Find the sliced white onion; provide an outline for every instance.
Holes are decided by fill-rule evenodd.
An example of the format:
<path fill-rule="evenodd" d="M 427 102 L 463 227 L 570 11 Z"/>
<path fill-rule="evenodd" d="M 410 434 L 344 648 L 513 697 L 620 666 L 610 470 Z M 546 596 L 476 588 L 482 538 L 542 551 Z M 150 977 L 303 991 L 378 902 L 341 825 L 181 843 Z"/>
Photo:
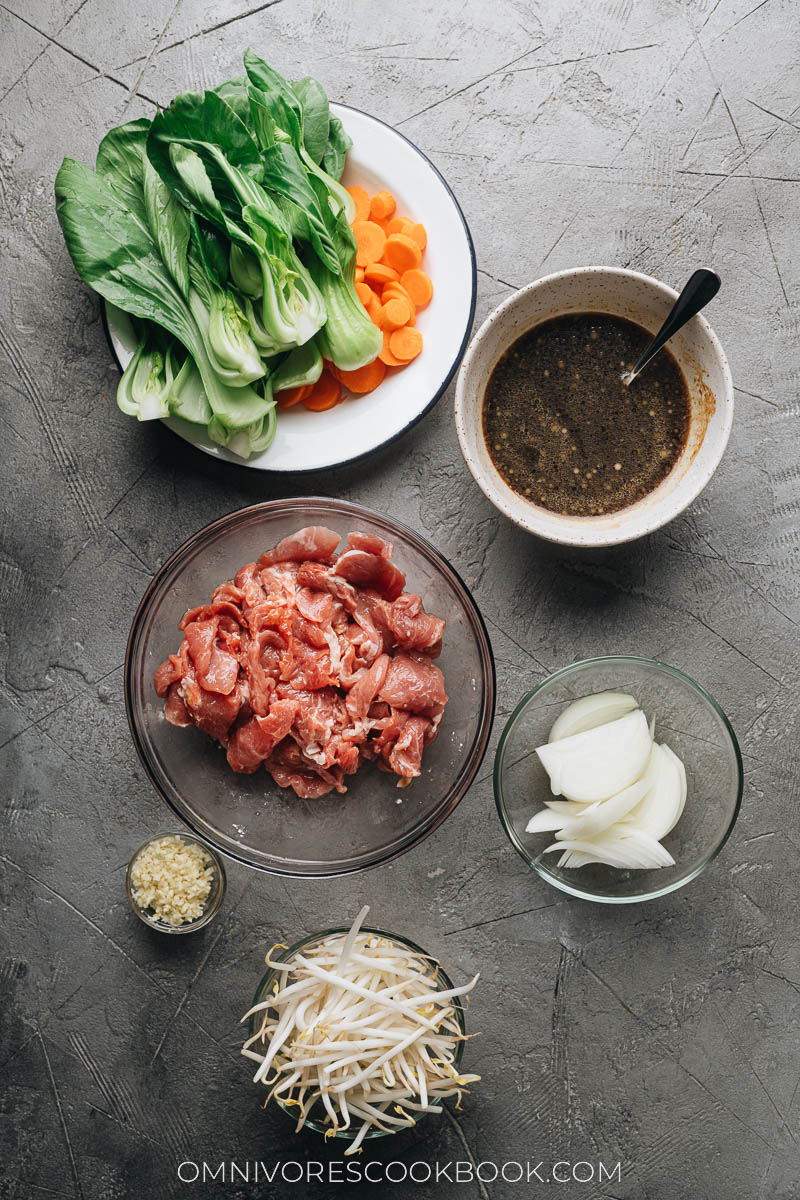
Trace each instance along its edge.
<path fill-rule="evenodd" d="M 638 708 L 617 720 L 539 747 L 536 751 L 550 778 L 552 794 L 583 802 L 593 802 L 610 798 L 636 781 L 645 769 L 652 745 L 646 718 Z"/>
<path fill-rule="evenodd" d="M 666 832 L 669 833 L 675 826 L 682 816 L 687 796 L 687 780 L 685 766 L 681 759 L 666 745 L 662 745 L 662 749 L 667 756 L 676 764 L 678 770 L 681 790 L 680 801 L 677 812 L 673 821 L 669 828 Z"/>
<path fill-rule="evenodd" d="M 591 861 L 625 869 L 648 869 L 674 865 L 674 859 L 654 838 L 637 830 L 632 830 L 621 832 L 613 829 L 606 831 L 594 839 L 582 840 L 557 841 L 546 848 L 543 854 L 558 850 L 570 850 L 578 856 L 578 862 L 574 858 L 564 861 L 564 866 L 586 865 Z"/>
<path fill-rule="evenodd" d="M 587 803 L 584 803 L 572 800 L 563 800 L 551 799 L 545 801 L 547 808 L 554 812 L 565 817 L 572 817 L 591 806 Z"/>
<path fill-rule="evenodd" d="M 651 869 L 674 865 L 674 859 L 659 842 L 679 821 L 686 801 L 687 783 L 684 765 L 668 746 L 654 743 L 655 717 L 649 723 L 631 695 L 605 691 L 569 704 L 552 727 L 548 744 L 535 750 L 548 774 L 553 794 L 565 798 L 545 800 L 545 807 L 529 819 L 525 832 L 532 834 L 555 832 L 556 840 L 542 853 L 560 852 L 558 867 L 570 870 L 596 862 L 624 869 Z"/>
<path fill-rule="evenodd" d="M 550 743 L 594 728 L 615 721 L 637 708 L 637 701 L 628 694 L 606 691 L 585 697 L 571 703 L 559 716 L 551 729 L 548 740 Z"/>
<path fill-rule="evenodd" d="M 564 821 L 563 818 L 557 818 L 561 823 L 561 829 L 557 836 L 561 840 L 593 838 L 624 818 L 633 809 L 639 805 L 651 785 L 646 775 L 607 800 L 597 802 L 585 808 L 583 812 Z"/>
<path fill-rule="evenodd" d="M 565 842 L 557 841 L 546 848 L 543 853 L 566 849 L 585 856 L 581 865 L 591 862 L 596 862 L 624 869 L 634 866 L 631 855 L 620 852 L 611 839 L 601 837 L 595 842 L 573 841 Z"/>
<path fill-rule="evenodd" d="M 552 811 L 549 807 L 545 807 L 534 815 L 529 821 L 526 826 L 525 833 L 536 833 L 556 831 L 560 830 L 566 821 L 570 819 Z"/>
<path fill-rule="evenodd" d="M 645 778 L 649 784 L 641 801 L 628 815 L 627 824 L 648 834 L 659 841 L 674 825 L 679 816 L 681 804 L 681 784 L 677 758 L 666 748 L 654 743 Z"/>
<path fill-rule="evenodd" d="M 558 866 L 562 868 L 574 869 L 581 866 L 586 865 L 594 861 L 591 856 L 574 850 L 570 850 L 565 852 L 558 861 Z"/>
<path fill-rule="evenodd" d="M 620 842 L 625 842 L 639 854 L 650 859 L 650 865 L 657 867 L 676 865 L 672 855 L 658 841 L 642 830 L 635 829 L 630 832 L 620 833 Z"/>

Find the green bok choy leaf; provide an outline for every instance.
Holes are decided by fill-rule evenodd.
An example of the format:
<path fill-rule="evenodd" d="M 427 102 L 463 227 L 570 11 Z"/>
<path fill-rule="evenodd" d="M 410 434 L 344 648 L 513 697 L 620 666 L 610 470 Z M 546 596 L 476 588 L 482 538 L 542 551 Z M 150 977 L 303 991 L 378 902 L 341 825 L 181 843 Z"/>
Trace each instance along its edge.
<path fill-rule="evenodd" d="M 81 278 L 104 298 L 130 314 L 154 322 L 173 334 L 194 357 L 211 410 L 229 430 L 241 429 L 264 417 L 274 402 L 251 387 L 232 388 L 219 378 L 206 352 L 203 339 L 187 303 L 168 272 L 146 222 L 128 206 L 107 181 L 76 160 L 66 158 L 57 174 L 55 187 L 58 216 L 72 260 Z"/>

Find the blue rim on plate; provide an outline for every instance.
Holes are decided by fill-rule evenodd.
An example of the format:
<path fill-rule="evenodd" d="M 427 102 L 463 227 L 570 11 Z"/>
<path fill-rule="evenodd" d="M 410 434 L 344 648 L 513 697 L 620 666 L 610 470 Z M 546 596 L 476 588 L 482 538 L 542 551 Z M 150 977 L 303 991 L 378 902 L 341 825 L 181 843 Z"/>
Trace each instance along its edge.
<path fill-rule="evenodd" d="M 471 291 L 468 317 L 464 333 L 456 355 L 444 379 L 437 387 L 430 401 L 404 427 L 365 451 L 322 466 L 283 469 L 273 466 L 255 467 L 246 460 L 220 454 L 212 456 L 234 467 L 259 470 L 269 475 L 310 475 L 359 463 L 401 439 L 429 413 L 442 397 L 453 379 L 464 355 L 472 331 L 477 301 L 477 266 L 474 245 L 467 221 L 452 189 L 440 170 L 418 146 L 395 127 L 370 113 L 334 100 L 332 106 L 354 112 L 388 129 L 407 144 L 430 168 L 446 191 L 462 224 L 470 259 Z M 101 304 L 101 318 L 104 331 L 112 355 L 120 370 L 124 369 L 116 350 L 109 327 L 105 300 Z M 175 429 L 169 429 L 184 443 L 206 454 L 206 450 L 183 437 Z M 162 421 L 163 427 L 171 428 Z"/>

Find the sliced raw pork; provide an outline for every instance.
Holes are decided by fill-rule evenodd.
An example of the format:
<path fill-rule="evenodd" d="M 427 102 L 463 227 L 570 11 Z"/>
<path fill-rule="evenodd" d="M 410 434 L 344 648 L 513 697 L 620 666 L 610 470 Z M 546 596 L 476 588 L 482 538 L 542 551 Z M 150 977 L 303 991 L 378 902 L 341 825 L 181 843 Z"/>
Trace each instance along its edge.
<path fill-rule="evenodd" d="M 405 576 L 391 560 L 393 545 L 374 534 L 353 530 L 336 557 L 341 535 L 322 526 L 309 526 L 291 535 L 216 587 L 210 602 L 189 609 L 180 623 L 183 638 L 179 650 L 158 667 L 153 681 L 157 693 L 165 702 L 165 718 L 176 727 L 195 725 L 222 744 L 232 770 L 249 774 L 263 767 L 277 784 L 308 800 L 346 790 L 345 779 L 368 760 L 397 775 L 400 787 L 421 774 L 424 747 L 435 739 L 447 699 L 442 672 L 432 660 L 440 653 L 445 622 L 425 611 L 421 596 L 404 593 Z"/>

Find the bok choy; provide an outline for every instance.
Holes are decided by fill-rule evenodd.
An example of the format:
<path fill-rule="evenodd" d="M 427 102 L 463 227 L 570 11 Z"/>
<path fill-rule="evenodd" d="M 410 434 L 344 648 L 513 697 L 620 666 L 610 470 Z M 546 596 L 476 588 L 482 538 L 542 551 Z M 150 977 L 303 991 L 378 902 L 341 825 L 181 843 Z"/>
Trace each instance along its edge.
<path fill-rule="evenodd" d="M 381 335 L 364 310 L 354 290 L 353 200 L 339 182 L 350 141 L 318 81 L 308 78 L 292 84 L 249 49 L 244 56 L 245 74 L 204 93 L 183 92 L 151 121 L 143 118 L 110 130 L 98 148 L 95 170 L 66 157 L 55 180 L 56 208 L 68 250 L 80 277 L 109 303 L 131 315 L 139 341 L 120 381 L 117 398 L 120 410 L 141 420 L 177 417 L 205 427 L 210 438 L 244 457 L 268 448 L 277 427 L 273 390 L 313 382 L 321 373 L 323 356 L 345 371 L 373 361 L 381 347 Z"/>

